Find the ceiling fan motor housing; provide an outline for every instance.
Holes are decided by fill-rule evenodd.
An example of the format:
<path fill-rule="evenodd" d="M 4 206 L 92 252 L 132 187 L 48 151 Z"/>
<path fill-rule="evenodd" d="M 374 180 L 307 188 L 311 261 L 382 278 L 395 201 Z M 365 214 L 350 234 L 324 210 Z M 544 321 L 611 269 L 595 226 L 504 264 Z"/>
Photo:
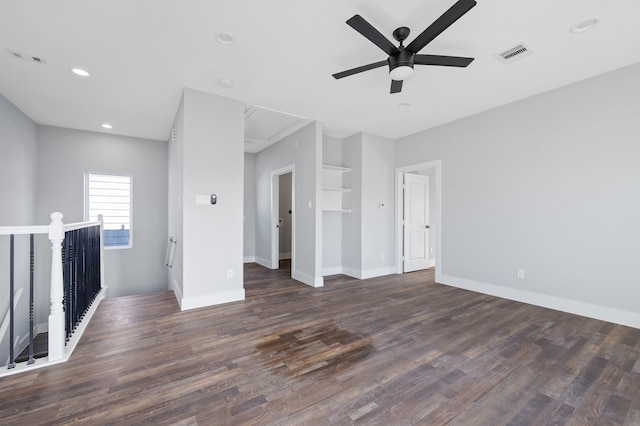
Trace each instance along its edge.
<path fill-rule="evenodd" d="M 388 57 L 389 69 L 390 72 L 396 68 L 402 66 L 407 66 L 413 69 L 414 67 L 414 58 L 415 54 L 405 49 L 401 49 L 400 51 Z"/>

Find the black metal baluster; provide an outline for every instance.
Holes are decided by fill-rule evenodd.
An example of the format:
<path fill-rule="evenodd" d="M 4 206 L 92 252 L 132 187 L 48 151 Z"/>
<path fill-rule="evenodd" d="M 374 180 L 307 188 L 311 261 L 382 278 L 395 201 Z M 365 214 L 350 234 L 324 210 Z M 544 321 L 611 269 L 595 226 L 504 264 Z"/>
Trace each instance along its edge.
<path fill-rule="evenodd" d="M 69 235 L 65 232 L 65 238 L 63 242 L 63 275 L 65 318 L 66 339 L 68 338 L 71 321 L 70 313 L 71 311 L 71 301 L 72 299 L 70 289 L 71 291 L 72 269 L 72 240 Z"/>
<path fill-rule="evenodd" d="M 30 284 L 29 307 L 29 358 L 27 364 L 33 364 L 35 361 L 33 352 L 34 348 L 34 259 L 34 234 L 30 234 Z"/>
<path fill-rule="evenodd" d="M 12 233 L 10 236 L 10 278 L 9 289 L 10 293 L 9 304 L 10 304 L 9 309 L 10 314 L 9 325 L 10 330 L 9 345 L 9 364 L 7 368 L 11 369 L 15 367 L 14 340 L 15 339 L 14 334 L 14 236 Z"/>

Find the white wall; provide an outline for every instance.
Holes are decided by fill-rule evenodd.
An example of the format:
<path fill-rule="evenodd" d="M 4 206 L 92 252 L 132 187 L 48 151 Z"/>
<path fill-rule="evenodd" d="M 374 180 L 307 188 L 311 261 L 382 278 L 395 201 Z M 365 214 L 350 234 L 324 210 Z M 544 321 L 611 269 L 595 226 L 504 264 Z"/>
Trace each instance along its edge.
<path fill-rule="evenodd" d="M 183 199 L 183 279 L 182 294 L 176 293 L 183 310 L 244 299 L 243 278 L 243 242 L 244 118 L 244 107 L 241 102 L 185 88 L 181 108 L 178 113 L 183 113 L 183 127 L 179 143 L 183 144 Z M 217 194 L 217 204 L 196 204 L 197 196 L 204 196 L 208 200 L 211 194 Z"/>
<path fill-rule="evenodd" d="M 256 261 L 264 265 L 270 265 L 271 253 L 271 172 L 292 164 L 295 164 L 295 204 L 294 208 L 295 222 L 295 236 L 294 248 L 295 268 L 292 272 L 293 278 L 314 286 L 321 286 L 323 282 L 321 274 L 322 227 L 320 206 L 321 194 L 321 178 L 322 140 L 320 124 L 313 122 L 260 152 L 256 155 Z"/>
<path fill-rule="evenodd" d="M 35 123 L 4 97 L 0 94 L 0 176 L 0 226 L 27 225 L 35 225 L 35 200 L 37 176 L 37 127 Z M 16 311 L 15 336 L 20 340 L 27 336 L 28 326 L 27 306 L 29 285 L 28 238 L 15 237 L 15 253 L 14 290 L 23 289 L 23 297 Z M 0 237 L 0 300 L 0 325 L 9 309 L 9 236 Z M 4 365 L 9 355 L 9 332 L 0 336 L 0 365 Z M 38 243 L 46 244 L 49 240 L 38 238 Z"/>
<path fill-rule="evenodd" d="M 638 136 L 640 132 L 640 63 L 401 139 L 397 144 L 397 166 L 442 159 L 442 264 L 437 267 L 437 280 L 444 283 L 585 315 L 640 327 L 640 270 L 636 267 L 640 254 L 640 229 L 637 225 L 640 214 L 640 177 Z M 525 280 L 515 279 L 518 268 L 525 270 Z"/>
<path fill-rule="evenodd" d="M 164 260 L 167 238 L 167 142 L 45 126 L 38 126 L 38 179 L 36 221 L 40 224 L 48 224 L 50 212 L 57 211 L 63 212 L 65 224 L 84 221 L 84 172 L 131 175 L 132 181 L 132 249 L 105 249 L 105 280 L 108 287 L 107 296 L 112 297 L 143 293 L 168 289 Z"/>
<path fill-rule="evenodd" d="M 256 211 L 256 190 L 255 167 L 256 155 L 252 153 L 244 153 L 244 209 L 243 250 L 244 262 L 255 262 L 255 233 Z"/>

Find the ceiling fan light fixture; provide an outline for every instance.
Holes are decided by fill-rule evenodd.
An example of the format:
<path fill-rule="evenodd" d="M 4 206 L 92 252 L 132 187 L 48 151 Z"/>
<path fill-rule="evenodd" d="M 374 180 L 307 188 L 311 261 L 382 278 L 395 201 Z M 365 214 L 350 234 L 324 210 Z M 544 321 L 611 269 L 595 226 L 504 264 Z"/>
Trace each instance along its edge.
<path fill-rule="evenodd" d="M 406 65 L 402 65 L 396 67 L 391 70 L 389 74 L 392 80 L 402 81 L 410 77 L 413 73 L 413 67 Z"/>

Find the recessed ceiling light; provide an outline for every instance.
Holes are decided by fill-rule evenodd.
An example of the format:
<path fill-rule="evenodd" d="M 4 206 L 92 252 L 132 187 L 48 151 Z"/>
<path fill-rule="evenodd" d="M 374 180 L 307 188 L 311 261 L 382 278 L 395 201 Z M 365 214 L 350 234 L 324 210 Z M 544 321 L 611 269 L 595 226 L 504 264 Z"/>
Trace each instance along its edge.
<path fill-rule="evenodd" d="M 569 31 L 574 34 L 576 34 L 584 32 L 589 30 L 596 26 L 599 22 L 600 20 L 597 18 L 592 18 L 587 20 L 586 20 L 579 23 L 571 27 Z"/>
<path fill-rule="evenodd" d="M 224 88 L 229 88 L 233 87 L 234 83 L 229 79 L 228 79 L 223 78 L 218 80 L 218 85 Z"/>
<path fill-rule="evenodd" d="M 83 69 L 79 68 L 72 68 L 71 71 L 75 74 L 79 76 L 85 77 L 89 77 L 90 75 L 90 73 Z"/>
<path fill-rule="evenodd" d="M 412 105 L 411 104 L 410 102 L 402 102 L 398 104 L 397 107 L 402 109 L 407 108 L 408 108 Z"/>
<path fill-rule="evenodd" d="M 112 125 L 108 124 L 109 123 L 105 123 L 100 126 L 106 129 L 112 129 Z"/>
<path fill-rule="evenodd" d="M 217 41 L 222 44 L 225 45 L 232 45 L 235 41 L 234 37 L 230 34 L 225 32 L 221 32 L 217 34 Z"/>

